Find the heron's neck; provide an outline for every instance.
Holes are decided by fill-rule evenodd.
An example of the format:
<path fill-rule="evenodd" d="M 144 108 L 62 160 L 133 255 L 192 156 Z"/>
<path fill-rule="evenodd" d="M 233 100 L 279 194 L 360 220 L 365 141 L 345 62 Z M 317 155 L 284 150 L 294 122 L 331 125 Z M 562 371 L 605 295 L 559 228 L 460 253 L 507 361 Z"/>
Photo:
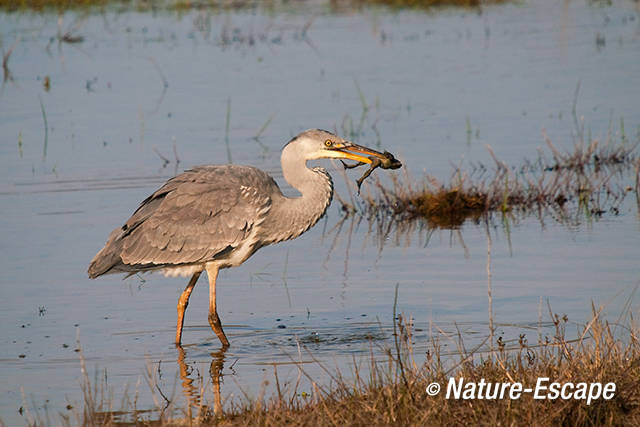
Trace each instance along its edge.
<path fill-rule="evenodd" d="M 316 168 L 310 169 L 306 166 L 306 162 L 296 158 L 291 159 L 285 155 L 286 149 L 281 159 L 283 175 L 290 185 L 300 192 L 300 197 L 285 197 L 283 201 L 273 212 L 280 229 L 283 233 L 280 240 L 286 240 L 294 238 L 306 231 L 315 224 L 323 215 L 331 202 L 333 194 L 333 184 L 330 176 L 323 168 Z"/>

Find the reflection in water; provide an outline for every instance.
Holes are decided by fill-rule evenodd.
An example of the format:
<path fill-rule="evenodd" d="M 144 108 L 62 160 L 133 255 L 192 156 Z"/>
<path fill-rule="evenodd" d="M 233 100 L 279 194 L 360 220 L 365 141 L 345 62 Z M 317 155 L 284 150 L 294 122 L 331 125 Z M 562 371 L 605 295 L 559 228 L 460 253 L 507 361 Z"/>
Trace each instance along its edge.
<path fill-rule="evenodd" d="M 222 412 L 221 393 L 221 382 L 222 372 L 224 364 L 224 355 L 226 351 L 226 347 L 224 347 L 217 352 L 211 353 L 212 358 L 209 371 L 210 376 L 212 383 L 214 394 L 214 413 L 219 416 Z"/>
<path fill-rule="evenodd" d="M 177 359 L 183 391 L 186 401 L 187 415 L 190 420 L 194 419 L 192 410 L 197 408 L 196 418 L 200 419 L 208 417 L 208 407 L 203 403 L 202 396 L 204 389 L 193 384 L 194 380 L 191 376 L 193 370 L 185 360 L 186 353 L 181 345 L 176 345 L 178 352 L 178 357 Z M 211 353 L 211 361 L 209 371 L 214 397 L 214 415 L 219 417 L 222 413 L 221 384 L 226 350 L 224 347 L 218 351 Z"/>
<path fill-rule="evenodd" d="M 324 261 L 323 267 L 328 270 L 332 253 L 339 244 L 342 236 L 346 236 L 345 254 L 343 258 L 344 265 L 343 270 L 340 297 L 343 305 L 346 298 L 346 290 L 348 286 L 349 274 L 349 263 L 352 238 L 356 221 L 362 220 L 362 217 L 357 217 L 354 215 L 347 214 L 339 219 L 336 225 L 327 233 L 323 232 L 323 238 L 334 234 L 333 239 Z M 345 233 L 342 233 L 344 224 L 350 218 L 348 231 L 347 229 Z"/>

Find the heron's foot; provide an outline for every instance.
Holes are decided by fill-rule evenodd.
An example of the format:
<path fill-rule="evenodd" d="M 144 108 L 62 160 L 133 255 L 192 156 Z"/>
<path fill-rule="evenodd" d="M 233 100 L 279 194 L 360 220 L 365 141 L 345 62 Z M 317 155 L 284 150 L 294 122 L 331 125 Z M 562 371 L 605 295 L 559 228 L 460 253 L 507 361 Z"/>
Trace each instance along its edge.
<path fill-rule="evenodd" d="M 217 312 L 210 312 L 208 318 L 209 323 L 212 329 L 216 334 L 221 342 L 224 350 L 230 345 L 228 340 L 223 330 L 222 325 Z"/>

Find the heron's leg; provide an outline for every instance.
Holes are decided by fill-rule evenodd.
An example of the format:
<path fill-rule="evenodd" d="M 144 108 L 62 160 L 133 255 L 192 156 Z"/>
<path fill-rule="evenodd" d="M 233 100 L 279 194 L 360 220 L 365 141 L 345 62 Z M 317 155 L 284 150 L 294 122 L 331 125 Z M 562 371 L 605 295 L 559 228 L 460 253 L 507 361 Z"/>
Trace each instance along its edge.
<path fill-rule="evenodd" d="M 218 267 L 212 264 L 208 264 L 206 268 L 209 280 L 209 287 L 210 297 L 208 321 L 212 329 L 216 334 L 222 343 L 224 349 L 229 346 L 229 342 L 223 330 L 216 308 L 216 281 L 219 269 Z"/>
<path fill-rule="evenodd" d="M 182 293 L 179 299 L 177 306 L 178 317 L 177 320 L 176 334 L 175 343 L 180 346 L 182 333 L 184 318 L 184 314 L 189 302 L 190 295 L 197 281 L 201 274 L 201 271 L 195 273 L 190 280 L 184 291 Z"/>

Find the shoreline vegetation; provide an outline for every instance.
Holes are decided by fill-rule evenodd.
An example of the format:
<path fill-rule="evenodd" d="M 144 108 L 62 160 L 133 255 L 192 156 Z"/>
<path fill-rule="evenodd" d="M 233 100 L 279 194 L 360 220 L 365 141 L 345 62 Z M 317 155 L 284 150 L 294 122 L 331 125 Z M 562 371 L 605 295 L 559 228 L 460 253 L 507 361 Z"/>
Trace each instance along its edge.
<path fill-rule="evenodd" d="M 395 326 L 394 347 L 386 349 L 386 360 L 376 362 L 371 357 L 368 375 L 361 375 L 356 368 L 351 379 L 325 369 L 335 385 L 329 389 L 317 388 L 311 403 L 302 402 L 300 398 L 290 398 L 282 391 L 270 400 L 249 402 L 234 407 L 221 418 L 211 418 L 211 424 L 234 425 L 500 425 L 544 424 L 549 425 L 635 425 L 640 423 L 640 347 L 638 331 L 630 311 L 624 314 L 613 324 L 602 318 L 602 308 L 593 308 L 593 317 L 588 323 L 577 328 L 577 339 L 567 339 L 568 318 L 549 312 L 555 332 L 552 336 L 540 337 L 539 342 L 530 346 L 522 335 L 519 342 L 508 346 L 498 339 L 493 352 L 467 350 L 460 335 L 457 342 L 459 358 L 446 363 L 441 354 L 439 340 L 432 341 L 423 364 L 417 363 L 413 351 L 411 322 L 399 314 Z M 526 387 L 533 387 L 541 376 L 558 383 L 616 383 L 615 396 L 609 400 L 600 399 L 587 405 L 585 400 L 568 400 L 558 399 L 534 400 L 532 394 L 524 394 L 518 399 L 446 399 L 446 385 L 451 378 L 467 382 L 506 383 L 522 383 Z M 441 386 L 441 392 L 434 397 L 427 395 L 427 389 L 434 382 Z"/>
<path fill-rule="evenodd" d="M 631 310 L 633 296 L 637 288 L 631 294 L 622 313 L 613 322 L 605 318 L 604 307 L 592 307 L 592 317 L 586 324 L 576 325 L 547 306 L 551 327 L 545 331 L 539 323 L 537 343 L 530 344 L 524 334 L 518 339 L 506 342 L 489 334 L 485 342 L 472 349 L 467 349 L 460 333 L 447 336 L 433 334 L 425 354 L 415 355 L 412 319 L 394 313 L 393 337 L 380 356 L 370 356 L 354 363 L 350 374 L 346 375 L 317 361 L 306 347 L 301 346 L 331 380 L 329 386 L 321 386 L 306 372 L 304 362 L 297 365 L 301 375 L 296 383 L 281 384 L 275 364 L 272 377 L 276 391 L 270 396 L 246 397 L 222 404 L 220 393 L 220 376 L 216 377 L 216 359 L 212 360 L 211 383 L 200 378 L 197 385 L 188 375 L 188 368 L 182 359 L 181 380 L 191 397 L 183 408 L 171 394 L 163 392 L 156 381 L 151 366 L 146 375 L 147 384 L 156 404 L 156 408 L 140 410 L 136 406 L 138 394 L 132 399 L 125 394 L 119 410 L 106 384 L 106 372 L 91 381 L 81 355 L 84 401 L 78 408 L 69 405 L 53 417 L 48 412 L 24 410 L 23 416 L 29 425 L 85 425 L 90 426 L 137 425 L 154 426 L 215 425 L 243 426 L 256 425 L 544 425 L 638 425 L 640 420 L 640 331 Z M 532 392 L 522 392 L 518 398 L 464 398 L 469 383 L 501 385 L 521 384 L 526 388 L 535 388 L 540 381 L 548 387 L 540 394 L 548 398 L 535 399 Z M 587 393 L 578 393 L 582 383 L 583 390 L 598 382 L 603 387 L 615 383 L 615 391 L 604 398 L 602 394 L 588 402 Z M 550 383 L 573 384 L 576 398 L 564 399 L 550 394 Z M 443 340 L 454 341 L 458 356 L 447 355 L 442 349 Z M 299 392 L 300 377 L 305 377 L 313 387 L 311 393 Z M 450 381 L 458 385 L 461 396 L 455 399 L 455 392 L 446 397 Z M 433 390 L 433 383 L 440 384 L 440 392 L 433 396 L 426 390 Z M 214 402 L 203 397 L 213 387 Z M 488 387 L 485 396 L 491 396 Z"/>

